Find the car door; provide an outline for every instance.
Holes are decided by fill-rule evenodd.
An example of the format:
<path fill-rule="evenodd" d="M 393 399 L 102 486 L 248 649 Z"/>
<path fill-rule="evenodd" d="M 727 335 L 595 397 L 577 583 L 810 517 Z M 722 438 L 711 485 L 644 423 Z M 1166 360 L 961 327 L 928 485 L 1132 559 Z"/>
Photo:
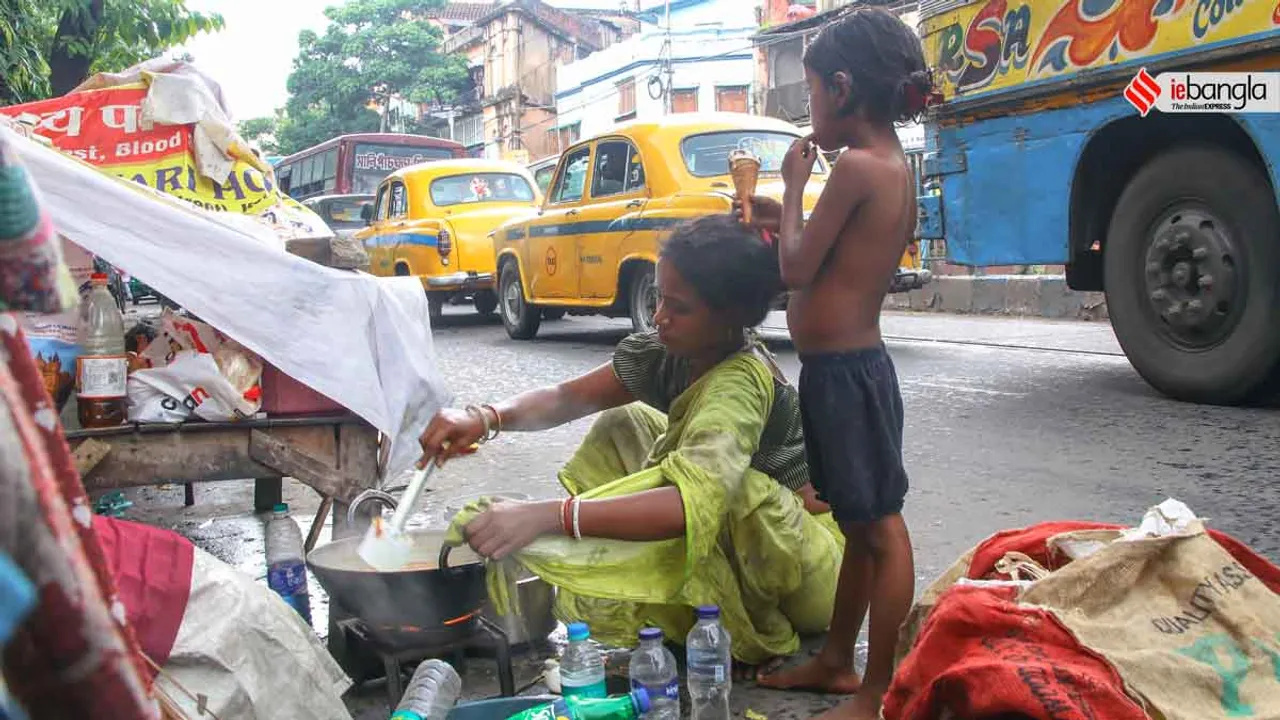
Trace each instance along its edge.
<path fill-rule="evenodd" d="M 640 227 L 640 220 L 648 198 L 643 164 L 636 146 L 625 138 L 606 138 L 598 141 L 592 165 L 591 202 L 582 211 L 584 232 L 579 235 L 580 293 L 584 298 L 611 299 L 618 290 L 618 271 L 623 246 Z"/>
<path fill-rule="evenodd" d="M 563 157 L 541 213 L 529 223 L 527 270 L 530 297 L 536 302 L 545 299 L 566 299 L 578 297 L 578 280 L 577 235 L 581 230 L 582 212 L 588 201 L 587 186 L 593 145 L 588 143 L 570 149 Z"/>
<path fill-rule="evenodd" d="M 387 226 L 389 193 L 389 183 L 383 183 L 379 189 L 375 200 L 373 217 L 368 227 L 360 232 L 360 238 L 370 258 L 370 267 L 372 274 L 380 276 L 394 275 L 394 264 L 395 254 L 394 241 L 384 234 Z"/>
<path fill-rule="evenodd" d="M 425 248 L 423 239 L 409 232 L 409 205 L 407 188 L 401 180 L 395 179 L 388 182 L 388 201 L 387 218 L 382 231 L 388 243 L 394 246 L 395 264 L 394 275 L 423 275 L 434 269 L 424 264 L 425 254 L 421 251 Z"/>

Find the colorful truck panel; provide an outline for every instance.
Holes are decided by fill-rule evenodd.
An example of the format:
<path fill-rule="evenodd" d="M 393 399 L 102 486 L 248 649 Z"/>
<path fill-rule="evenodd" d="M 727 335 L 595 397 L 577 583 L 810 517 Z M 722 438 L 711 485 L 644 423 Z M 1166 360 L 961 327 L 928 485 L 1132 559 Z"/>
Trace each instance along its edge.
<path fill-rule="evenodd" d="M 945 242 L 950 262 L 974 266 L 1064 264 L 1067 283 L 1075 290 L 1106 291 L 1108 314 L 1130 362 L 1151 385 L 1174 398 L 1209 403 L 1247 403 L 1280 391 L 1280 113 L 1256 111 L 1280 102 L 1280 43 L 1280 0 L 937 0 L 921 2 L 921 36 L 944 98 L 927 119 L 926 191 L 920 197 L 920 236 Z M 1155 96 L 1191 82 L 1220 93 L 1249 95 L 1240 111 L 1183 113 L 1153 109 Z M 1205 73 L 1230 73 L 1219 87 L 1209 87 Z"/>

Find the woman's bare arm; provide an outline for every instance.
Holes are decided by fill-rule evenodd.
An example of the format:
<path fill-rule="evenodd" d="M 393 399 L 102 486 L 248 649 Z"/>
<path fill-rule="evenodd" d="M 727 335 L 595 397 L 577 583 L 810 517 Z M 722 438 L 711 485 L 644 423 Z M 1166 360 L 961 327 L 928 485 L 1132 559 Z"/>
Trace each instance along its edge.
<path fill-rule="evenodd" d="M 524 392 L 494 405 L 501 418 L 503 431 L 535 431 L 553 428 L 596 413 L 630 403 L 636 400 L 616 376 L 610 363 L 606 363 L 583 375 L 560 384 Z"/>
<path fill-rule="evenodd" d="M 681 537 L 685 535 L 686 522 L 682 497 L 679 488 L 669 486 L 618 497 L 581 501 L 579 512 L 579 529 L 582 536 L 631 541 L 654 541 Z"/>

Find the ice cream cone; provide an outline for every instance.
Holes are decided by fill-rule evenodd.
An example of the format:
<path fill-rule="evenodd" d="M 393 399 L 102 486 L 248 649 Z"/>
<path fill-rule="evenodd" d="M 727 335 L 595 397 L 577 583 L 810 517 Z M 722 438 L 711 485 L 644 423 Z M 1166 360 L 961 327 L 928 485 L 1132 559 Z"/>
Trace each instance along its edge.
<path fill-rule="evenodd" d="M 741 203 L 743 222 L 749 225 L 752 221 L 752 204 L 751 199 L 755 193 L 762 160 L 749 152 L 742 150 L 734 150 L 729 157 L 730 172 L 735 190 L 735 194 Z"/>

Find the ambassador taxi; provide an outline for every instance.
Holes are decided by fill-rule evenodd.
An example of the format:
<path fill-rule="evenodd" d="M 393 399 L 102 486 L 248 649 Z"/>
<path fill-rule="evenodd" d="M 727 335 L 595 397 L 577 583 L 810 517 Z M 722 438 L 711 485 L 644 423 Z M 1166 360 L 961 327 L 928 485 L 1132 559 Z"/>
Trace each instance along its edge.
<path fill-rule="evenodd" d="M 624 124 L 609 132 L 570 146 L 560 155 L 545 199 L 538 213 L 511 220 L 496 230 L 494 242 L 501 314 L 508 334 L 514 339 L 534 338 L 545 315 L 592 314 L 630 318 L 636 332 L 652 329 L 657 300 L 654 273 L 661 238 L 679 223 L 701 215 L 731 212 L 733 191 L 728 165 L 728 154 L 742 147 L 763 159 L 757 193 L 781 200 L 784 189 L 779 170 L 786 151 L 801 133 L 794 125 L 767 117 L 726 113 L 692 113 Z M 822 160 L 818 162 L 803 199 L 806 217 L 816 203 L 829 171 Z"/>
<path fill-rule="evenodd" d="M 543 199 L 526 167 L 512 162 L 472 159 L 438 160 L 393 171 L 380 185 L 367 218 L 368 226 L 355 235 L 369 253 L 372 274 L 383 276 L 419 276 L 428 295 L 432 318 L 438 318 L 449 299 L 470 297 L 478 313 L 491 314 L 497 307 L 495 259 L 492 230 L 506 222 L 535 215 Z"/>

